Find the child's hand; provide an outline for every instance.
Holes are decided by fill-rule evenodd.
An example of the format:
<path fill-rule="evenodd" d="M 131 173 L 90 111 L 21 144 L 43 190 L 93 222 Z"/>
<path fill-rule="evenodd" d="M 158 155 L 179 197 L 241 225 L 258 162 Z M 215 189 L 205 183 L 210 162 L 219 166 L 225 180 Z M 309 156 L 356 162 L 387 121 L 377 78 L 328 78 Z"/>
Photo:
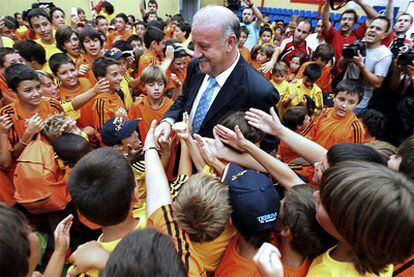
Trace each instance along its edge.
<path fill-rule="evenodd" d="M 90 68 L 88 64 L 84 64 L 80 65 L 79 70 L 78 68 L 79 75 L 86 75 Z"/>
<path fill-rule="evenodd" d="M 215 126 L 214 129 L 216 129 L 218 135 L 219 135 L 222 142 L 231 146 L 241 152 L 244 152 L 244 150 L 242 146 L 245 146 L 245 144 L 241 145 L 235 132 L 232 130 L 222 125 L 219 124 Z"/>
<path fill-rule="evenodd" d="M 172 142 L 171 138 L 169 138 L 165 141 L 162 141 L 159 143 L 160 147 L 160 153 L 161 157 L 169 156 L 171 153 L 172 146 Z"/>
<path fill-rule="evenodd" d="M 131 164 L 144 160 L 144 154 L 145 154 L 143 149 L 141 146 L 137 149 L 136 150 L 132 148 L 132 146 L 128 144 L 127 147 L 128 147 L 128 151 L 127 158 Z"/>
<path fill-rule="evenodd" d="M 181 81 L 180 81 L 175 73 L 171 73 L 170 78 L 171 76 L 172 81 L 174 82 L 176 86 L 181 87 L 182 85 Z"/>
<path fill-rule="evenodd" d="M 9 131 L 13 124 L 9 115 L 7 114 L 3 114 L 5 115 L 0 116 L 0 134 L 8 134 Z"/>
<path fill-rule="evenodd" d="M 83 272 L 85 272 L 91 269 L 103 270 L 109 258 L 109 253 L 104 249 L 100 245 L 97 241 L 91 241 L 79 246 L 75 252 L 70 256 L 69 261 L 75 265 L 74 269 L 69 272 L 67 276 L 71 276 L 73 277 L 77 276 Z"/>
<path fill-rule="evenodd" d="M 166 47 L 165 56 L 166 59 L 173 60 L 174 58 L 174 50 L 173 46 L 170 45 Z"/>
<path fill-rule="evenodd" d="M 33 136 L 34 135 L 38 133 L 42 130 L 44 126 L 44 122 L 40 116 L 36 113 L 36 114 L 26 121 L 27 127 L 25 132 Z"/>
<path fill-rule="evenodd" d="M 127 113 L 125 109 L 126 108 L 121 107 L 120 106 L 116 112 L 115 116 L 117 117 L 121 117 L 125 119 L 127 119 L 128 115 L 127 117 Z"/>
<path fill-rule="evenodd" d="M 156 141 L 154 133 L 157 122 L 158 121 L 154 120 L 151 122 L 151 126 L 147 134 L 145 141 L 144 151 L 148 150 L 150 148 L 156 147 Z"/>
<path fill-rule="evenodd" d="M 108 92 L 109 92 L 110 83 L 107 79 L 103 78 L 96 83 L 96 84 L 94 88 L 97 95 L 98 94 Z"/>
<path fill-rule="evenodd" d="M 269 60 L 271 61 L 266 62 L 261 65 L 261 70 L 265 75 L 267 72 L 271 72 L 272 74 L 272 69 L 274 65 L 274 64 L 273 60 Z"/>
<path fill-rule="evenodd" d="M 282 129 L 283 127 L 274 109 L 274 107 L 271 107 L 270 112 L 270 114 L 268 114 L 259 109 L 251 108 L 245 114 L 245 118 L 251 126 L 252 126 L 268 134 L 275 135 L 277 136 Z"/>
<path fill-rule="evenodd" d="M 70 243 L 70 229 L 72 225 L 73 221 L 73 216 L 74 215 L 70 214 L 58 224 L 54 232 L 55 250 L 55 251 L 65 255 Z"/>
<path fill-rule="evenodd" d="M 218 160 L 216 155 L 213 152 L 210 147 L 207 143 L 200 135 L 196 134 L 194 136 L 196 144 L 199 148 L 202 155 L 205 161 L 210 165 L 211 165 L 216 161 Z"/>
<path fill-rule="evenodd" d="M 283 277 L 283 267 L 280 259 L 281 255 L 279 251 L 276 247 L 269 243 L 263 243 L 256 254 L 253 258 L 253 260 L 256 264 L 260 271 L 262 276 L 267 277 Z"/>
<path fill-rule="evenodd" d="M 180 139 L 184 139 L 185 140 L 189 138 L 192 134 L 192 129 L 188 113 L 186 112 L 184 112 L 183 117 L 183 121 L 173 125 L 172 128 L 173 130 L 177 135 Z"/>

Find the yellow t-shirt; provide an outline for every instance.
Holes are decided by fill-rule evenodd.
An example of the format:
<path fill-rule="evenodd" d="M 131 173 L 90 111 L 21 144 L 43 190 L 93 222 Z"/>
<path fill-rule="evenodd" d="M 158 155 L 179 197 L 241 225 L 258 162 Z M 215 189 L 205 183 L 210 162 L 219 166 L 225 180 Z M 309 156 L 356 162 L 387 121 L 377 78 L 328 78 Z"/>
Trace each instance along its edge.
<path fill-rule="evenodd" d="M 141 230 L 146 228 L 147 224 L 147 218 L 145 210 L 144 212 L 140 209 L 133 211 L 133 215 L 134 219 L 139 219 L 139 221 L 134 230 Z M 109 252 L 113 252 L 116 247 L 120 242 L 123 238 L 109 242 L 102 242 L 103 234 L 101 234 L 97 240 L 97 241 L 105 250 Z M 98 277 L 99 275 L 99 271 L 95 269 L 91 269 L 86 272 L 79 275 L 79 276 Z M 73 270 L 74 266 L 73 265 L 68 269 L 68 273 L 72 270 Z"/>
<path fill-rule="evenodd" d="M 291 101 L 290 106 L 295 106 L 299 104 L 303 98 L 305 94 L 309 96 L 315 103 L 316 107 L 314 112 L 317 112 L 323 109 L 323 95 L 321 89 L 315 84 L 314 83 L 312 89 L 308 89 L 303 83 L 302 79 L 299 80 L 295 82 L 291 83 L 290 83 L 288 91 L 284 96 L 282 100 L 283 101 L 288 99 L 291 95 L 294 97 Z"/>
<path fill-rule="evenodd" d="M 199 257 L 205 269 L 209 272 L 214 272 L 221 261 L 225 251 L 232 239 L 237 233 L 236 229 L 234 227 L 231 223 L 227 223 L 226 227 L 220 236 L 213 240 L 213 241 L 201 243 L 192 242 L 193 246 Z"/>
<path fill-rule="evenodd" d="M 129 110 L 129 109 L 133 102 L 132 95 L 129 87 L 129 83 L 134 79 L 127 73 L 126 73 L 122 80 L 120 84 L 122 92 L 124 93 L 124 103 L 127 110 Z"/>
<path fill-rule="evenodd" d="M 52 55 L 58 53 L 62 53 L 62 51 L 58 49 L 55 42 L 51 44 L 46 44 L 42 43 L 41 39 L 37 39 L 36 42 L 42 46 L 45 49 L 46 53 L 46 61 L 47 61 L 44 65 L 42 69 L 43 70 L 49 73 L 52 73 L 49 67 L 49 60 Z"/>
<path fill-rule="evenodd" d="M 362 276 L 355 269 L 353 264 L 348 262 L 340 262 L 335 260 L 331 258 L 330 253 L 336 246 L 335 246 L 330 249 L 321 255 L 314 259 L 311 265 L 307 274 L 307 277 L 332 276 L 332 277 L 337 276 L 345 277 Z M 384 273 L 382 273 L 378 276 L 385 277 L 391 277 L 393 272 L 393 265 L 389 265 Z M 376 276 L 378 275 L 368 273 L 363 276 L 370 277 Z"/>
<path fill-rule="evenodd" d="M 10 38 L 5 36 L 1 36 L 2 44 L 3 46 L 1 47 L 6 47 L 13 48 L 14 44 L 14 43 L 13 39 Z"/>

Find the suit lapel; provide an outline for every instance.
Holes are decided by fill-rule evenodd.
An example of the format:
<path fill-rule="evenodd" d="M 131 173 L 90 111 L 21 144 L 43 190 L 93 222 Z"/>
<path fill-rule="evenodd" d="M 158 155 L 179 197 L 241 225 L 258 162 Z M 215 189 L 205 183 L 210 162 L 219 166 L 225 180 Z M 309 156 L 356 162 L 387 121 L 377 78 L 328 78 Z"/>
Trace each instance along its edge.
<path fill-rule="evenodd" d="M 219 92 L 214 100 L 203 121 L 203 124 L 207 122 L 217 113 L 229 102 L 235 97 L 237 96 L 238 92 L 237 86 L 242 85 L 242 80 L 240 80 L 241 75 L 239 71 L 242 65 L 243 60 L 244 59 L 240 58 L 237 64 Z"/>

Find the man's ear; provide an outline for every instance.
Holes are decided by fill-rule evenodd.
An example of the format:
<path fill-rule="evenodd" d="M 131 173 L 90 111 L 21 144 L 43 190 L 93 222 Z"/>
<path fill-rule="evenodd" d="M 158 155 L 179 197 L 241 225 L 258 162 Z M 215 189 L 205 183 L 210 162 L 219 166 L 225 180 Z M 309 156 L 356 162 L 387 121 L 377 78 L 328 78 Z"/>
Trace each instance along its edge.
<path fill-rule="evenodd" d="M 149 46 L 150 49 L 154 48 L 158 46 L 158 43 L 156 41 L 152 41 L 150 44 L 150 48 Z"/>
<path fill-rule="evenodd" d="M 228 53 L 232 51 L 236 46 L 237 48 L 236 37 L 233 33 L 227 40 L 228 44 L 227 51 Z"/>

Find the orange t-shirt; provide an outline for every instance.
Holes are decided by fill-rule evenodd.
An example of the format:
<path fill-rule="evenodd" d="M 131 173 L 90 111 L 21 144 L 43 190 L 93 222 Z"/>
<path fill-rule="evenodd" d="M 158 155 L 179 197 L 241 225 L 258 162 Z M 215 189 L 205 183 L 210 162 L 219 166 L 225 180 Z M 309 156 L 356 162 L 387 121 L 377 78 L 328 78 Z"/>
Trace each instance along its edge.
<path fill-rule="evenodd" d="M 163 101 L 160 107 L 157 109 L 152 108 L 147 96 L 145 96 L 140 98 L 132 104 L 128 113 L 130 120 L 134 120 L 137 118 L 141 118 L 141 121 L 139 125 L 140 136 L 142 141 L 145 141 L 146 135 L 150 128 L 152 120 L 156 119 L 159 123 L 164 115 L 174 103 L 172 100 L 165 96 L 163 97 Z"/>
<path fill-rule="evenodd" d="M 281 160 L 285 163 L 289 163 L 293 160 L 299 156 L 294 152 L 292 150 L 284 141 L 281 141 L 278 147 L 277 153 L 281 158 Z"/>
<path fill-rule="evenodd" d="M 414 276 L 414 255 L 412 255 L 412 256 L 407 259 L 406 259 L 404 263 L 394 265 L 394 276 L 403 277 L 410 277 Z"/>
<path fill-rule="evenodd" d="M 139 58 L 139 62 L 137 76 L 140 77 L 142 73 L 143 70 L 148 66 L 152 65 L 156 65 L 160 63 L 160 61 L 158 57 L 153 54 L 148 52 L 149 51 L 145 51 L 141 57 Z"/>
<path fill-rule="evenodd" d="M 107 47 L 108 47 L 108 49 L 112 47 L 112 45 L 115 41 L 114 42 L 115 38 L 119 36 L 121 40 L 125 40 L 126 41 L 132 33 L 131 32 L 124 29 L 125 30 L 119 31 L 115 31 L 108 35 L 108 40 L 107 40 L 109 44 Z"/>
<path fill-rule="evenodd" d="M 78 125 L 82 128 L 89 126 L 93 126 L 92 114 L 91 110 L 93 102 L 93 99 L 89 100 L 83 107 L 81 107 L 79 111 L 74 111 L 69 114 L 73 119 L 77 121 Z M 66 101 L 70 100 L 74 97 L 79 95 L 87 91 L 93 87 L 87 78 L 79 78 L 78 82 L 80 86 L 74 90 L 70 90 L 63 87 L 59 88 L 59 93 L 58 91 L 59 96 L 62 101 Z"/>
<path fill-rule="evenodd" d="M 251 61 L 250 52 L 248 48 L 246 48 L 243 44 L 242 48 L 239 48 L 240 53 L 243 58 L 249 63 L 251 63 Z"/>
<path fill-rule="evenodd" d="M 4 171 L 0 169 L 0 202 L 4 202 L 8 205 L 10 206 L 15 205 L 16 201 L 14 198 L 14 194 L 15 190 L 13 185 L 6 173 Z"/>
<path fill-rule="evenodd" d="M 327 149 L 330 149 L 333 145 L 344 142 L 359 143 L 364 143 L 365 131 L 363 125 L 353 112 L 351 112 L 343 118 L 337 118 L 334 114 L 334 108 L 328 108 L 313 118 L 310 125 L 303 131 L 303 135 Z"/>
<path fill-rule="evenodd" d="M 93 62 L 90 63 L 85 57 L 85 54 L 83 54 L 76 60 L 75 65 L 76 63 L 76 67 L 79 71 L 80 66 L 83 64 L 89 65 L 90 68 L 85 75 L 79 75 L 79 77 L 82 77 L 88 79 L 90 83 L 93 87 L 97 82 L 97 80 L 94 75 L 92 69 Z"/>
<path fill-rule="evenodd" d="M 257 62 L 258 61 L 252 60 L 251 63 L 252 66 L 259 72 L 263 74 L 266 79 L 270 80 L 272 79 L 270 71 L 266 73 L 263 73 L 261 67 L 262 65 Z"/>
<path fill-rule="evenodd" d="M 113 94 L 105 92 L 97 95 L 94 101 L 92 106 L 93 120 L 93 126 L 97 132 L 96 136 L 97 136 L 101 143 L 102 141 L 101 134 L 101 130 L 105 122 L 116 115 L 117 110 L 121 107 L 125 109 L 125 105 L 120 97 L 117 93 L 113 93 Z"/>
<path fill-rule="evenodd" d="M 324 93 L 328 92 L 332 92 L 331 81 L 332 83 L 332 75 L 330 71 L 330 67 L 326 65 L 322 67 L 322 72 L 320 78 L 315 82 L 322 91 Z M 300 68 L 295 77 L 295 79 L 303 79 L 303 73 L 307 65 L 315 62 L 309 61 L 311 62 L 305 62 Z"/>
<path fill-rule="evenodd" d="M 288 267 L 284 265 L 283 267 L 284 271 L 284 277 L 304 277 L 306 276 L 312 261 L 312 260 L 309 259 L 307 257 L 300 266 L 301 267 L 295 268 Z"/>
<path fill-rule="evenodd" d="M 232 240 L 228 246 L 224 254 L 223 258 L 221 262 L 217 268 L 214 276 L 220 277 L 227 276 L 255 276 L 260 277 L 261 275 L 259 270 L 253 260 L 248 259 L 244 258 L 237 253 L 236 247 L 239 237 L 236 235 Z"/>

